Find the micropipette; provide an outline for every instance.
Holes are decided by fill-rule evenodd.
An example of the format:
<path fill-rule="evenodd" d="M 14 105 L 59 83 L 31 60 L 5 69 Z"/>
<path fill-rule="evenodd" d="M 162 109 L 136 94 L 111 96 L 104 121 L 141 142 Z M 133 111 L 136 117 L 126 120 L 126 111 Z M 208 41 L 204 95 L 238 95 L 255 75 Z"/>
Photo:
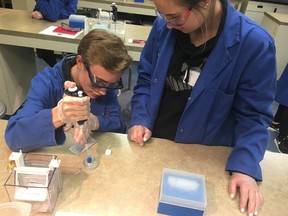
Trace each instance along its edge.
<path fill-rule="evenodd" d="M 97 167 L 99 163 L 98 158 L 94 157 L 93 154 L 92 149 L 91 151 L 88 147 L 87 139 L 84 132 L 84 124 L 87 119 L 86 120 L 82 120 L 77 122 L 80 128 L 80 133 L 82 133 L 84 141 L 83 148 L 85 148 L 87 154 L 83 161 L 84 166 L 87 168 L 95 168 Z M 66 94 L 70 96 L 79 97 L 81 98 L 85 96 L 83 91 L 80 90 L 79 91 L 77 86 L 76 86 L 72 88 L 68 88 L 65 92 Z"/>

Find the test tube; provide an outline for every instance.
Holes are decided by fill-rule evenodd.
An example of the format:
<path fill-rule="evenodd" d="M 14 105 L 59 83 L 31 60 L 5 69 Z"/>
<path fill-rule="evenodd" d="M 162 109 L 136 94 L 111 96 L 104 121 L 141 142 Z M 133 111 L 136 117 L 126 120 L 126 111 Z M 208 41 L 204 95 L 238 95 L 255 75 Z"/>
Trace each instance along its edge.
<path fill-rule="evenodd" d="M 87 149 L 87 154 L 86 161 L 87 159 L 87 164 L 92 164 L 93 162 L 93 154 L 91 150 Z"/>

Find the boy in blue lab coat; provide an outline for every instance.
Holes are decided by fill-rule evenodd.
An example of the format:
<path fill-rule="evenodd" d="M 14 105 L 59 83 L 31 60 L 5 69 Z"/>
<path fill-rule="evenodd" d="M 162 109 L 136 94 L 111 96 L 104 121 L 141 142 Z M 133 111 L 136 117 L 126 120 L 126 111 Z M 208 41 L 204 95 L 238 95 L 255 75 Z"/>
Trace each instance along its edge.
<path fill-rule="evenodd" d="M 16 114 L 10 117 L 5 133 L 6 142 L 12 151 L 17 151 L 21 150 L 25 152 L 45 147 L 61 145 L 65 143 L 65 130 L 70 130 L 73 123 L 77 126 L 74 130 L 73 138 L 78 144 L 83 144 L 91 131 L 112 132 L 118 132 L 122 133 L 126 130 L 117 96 L 118 89 L 122 88 L 121 79 L 122 74 L 129 66 L 132 60 L 127 51 L 121 39 L 114 34 L 110 34 L 104 30 L 94 29 L 83 37 L 78 47 L 77 54 L 64 57 L 62 61 L 57 63 L 54 67 L 47 67 L 33 78 L 25 101 L 22 108 L 19 109 Z M 74 97 L 64 93 L 64 89 L 70 88 L 74 89 L 75 85 L 83 92 L 83 97 Z M 81 131 L 76 123 L 82 120 L 86 120 Z"/>

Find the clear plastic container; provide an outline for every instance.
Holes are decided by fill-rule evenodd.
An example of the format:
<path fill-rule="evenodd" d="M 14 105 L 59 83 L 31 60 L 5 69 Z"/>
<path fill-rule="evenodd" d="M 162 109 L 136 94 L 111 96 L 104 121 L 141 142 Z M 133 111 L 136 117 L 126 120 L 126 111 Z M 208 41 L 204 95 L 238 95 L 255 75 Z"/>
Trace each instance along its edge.
<path fill-rule="evenodd" d="M 5 188 L 11 202 L 25 202 L 31 204 L 31 212 L 47 212 L 51 213 L 55 206 L 60 192 L 62 188 L 62 181 L 61 172 L 59 168 L 52 169 L 48 168 L 52 158 L 58 158 L 53 155 L 27 154 L 24 157 L 25 168 L 29 168 L 29 172 L 24 170 L 20 171 L 12 171 L 5 183 Z M 36 172 L 40 169 L 50 170 L 46 173 Z M 7 214 L 0 214 L 3 215 Z"/>

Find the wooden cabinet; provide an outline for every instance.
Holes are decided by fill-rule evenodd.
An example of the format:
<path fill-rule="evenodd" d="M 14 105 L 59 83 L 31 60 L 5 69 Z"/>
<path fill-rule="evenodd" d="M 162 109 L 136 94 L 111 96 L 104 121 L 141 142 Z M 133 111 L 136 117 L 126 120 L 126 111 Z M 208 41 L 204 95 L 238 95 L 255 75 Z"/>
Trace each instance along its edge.
<path fill-rule="evenodd" d="M 36 3 L 35 4 L 35 0 L 11 0 L 13 10 L 14 9 L 25 10 L 30 11 L 32 12 L 34 8 Z"/>
<path fill-rule="evenodd" d="M 25 100 L 28 90 L 30 86 L 31 79 L 35 76 L 37 71 L 36 66 L 34 50 L 31 48 L 9 45 L 4 44 L 0 44 L 0 98 L 3 100 L 7 107 L 7 113 L 5 114 L 12 115 L 20 107 Z"/>
<path fill-rule="evenodd" d="M 252 1 L 250 0 L 247 7 L 245 14 L 247 16 L 256 22 L 260 24 L 261 24 L 262 20 L 264 16 L 264 12 L 283 13 L 287 13 L 288 15 L 288 5 L 279 4 L 263 2 L 259 1 Z"/>
<path fill-rule="evenodd" d="M 261 25 L 274 37 L 275 41 L 276 49 L 277 71 L 277 78 L 279 78 L 283 71 L 288 61 L 287 48 L 288 50 L 288 38 L 287 40 L 288 34 L 288 13 L 286 14 L 280 13 L 264 12 L 264 16 Z"/>

